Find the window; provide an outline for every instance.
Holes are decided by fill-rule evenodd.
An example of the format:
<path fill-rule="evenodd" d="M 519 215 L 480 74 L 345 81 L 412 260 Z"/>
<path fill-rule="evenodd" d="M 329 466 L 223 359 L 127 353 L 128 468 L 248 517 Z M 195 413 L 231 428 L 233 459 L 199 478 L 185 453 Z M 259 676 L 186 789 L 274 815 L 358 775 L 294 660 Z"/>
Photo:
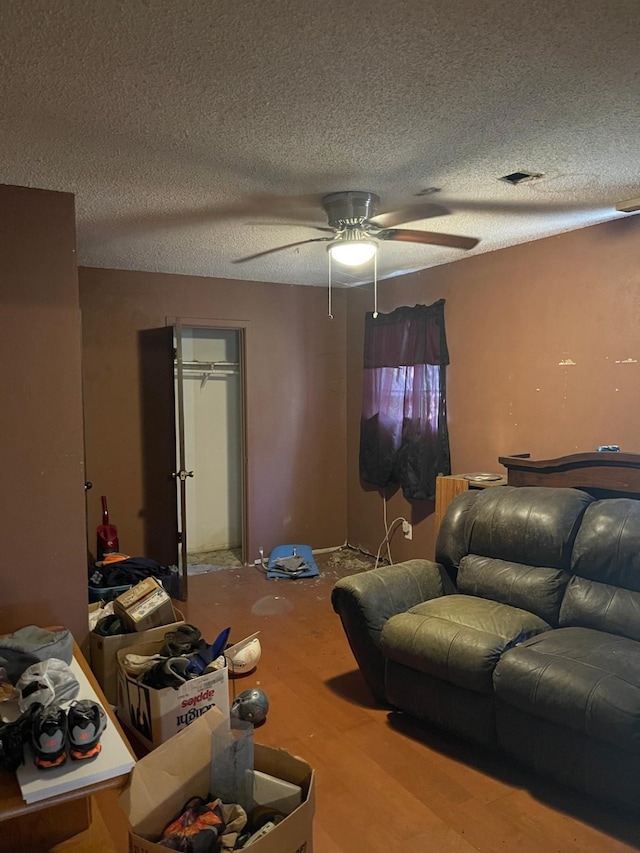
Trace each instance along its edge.
<path fill-rule="evenodd" d="M 437 474 L 450 474 L 450 455 L 446 413 L 446 366 L 449 362 L 444 323 L 444 299 L 429 306 L 401 307 L 389 314 L 367 314 L 365 324 L 363 399 L 360 441 L 360 476 L 363 481 L 381 488 L 400 486 L 406 498 L 412 500 L 433 500 L 435 495 L 435 481 Z"/>

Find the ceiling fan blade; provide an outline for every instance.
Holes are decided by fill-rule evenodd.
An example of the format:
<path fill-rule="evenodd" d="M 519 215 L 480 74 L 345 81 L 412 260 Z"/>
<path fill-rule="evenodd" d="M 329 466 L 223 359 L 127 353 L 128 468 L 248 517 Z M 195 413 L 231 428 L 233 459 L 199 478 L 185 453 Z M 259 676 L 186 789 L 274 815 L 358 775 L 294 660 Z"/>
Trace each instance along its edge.
<path fill-rule="evenodd" d="M 385 240 L 444 246 L 463 249 L 471 249 L 479 243 L 479 239 L 461 236 L 435 232 L 421 231 L 409 229 L 388 229 L 382 231 L 375 236 L 379 239 Z"/>
<path fill-rule="evenodd" d="M 318 238 L 313 238 L 288 244 L 267 250 L 234 260 L 233 263 L 242 263 L 269 255 L 284 250 L 309 243 L 330 241 L 334 239 L 333 237 L 320 237 Z"/>
<path fill-rule="evenodd" d="M 382 228 L 392 228 L 398 225 L 414 221 L 441 216 L 448 215 L 450 212 L 447 208 L 437 204 L 431 203 L 422 203 L 424 204 L 413 205 L 405 207 L 399 210 L 380 214 L 373 217 L 370 221 L 372 224 Z"/>

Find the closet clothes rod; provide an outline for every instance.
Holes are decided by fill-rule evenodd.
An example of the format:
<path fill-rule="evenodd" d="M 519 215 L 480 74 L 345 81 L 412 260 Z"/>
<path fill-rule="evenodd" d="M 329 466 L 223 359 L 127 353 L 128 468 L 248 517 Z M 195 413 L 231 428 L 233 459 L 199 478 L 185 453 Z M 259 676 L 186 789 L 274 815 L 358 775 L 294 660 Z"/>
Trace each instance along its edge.
<path fill-rule="evenodd" d="M 229 377 L 239 373 L 239 363 L 226 361 L 216 362 L 192 361 L 186 361 L 182 363 L 182 373 L 198 373 L 200 377 L 200 389 L 204 388 L 207 384 L 209 380 L 215 376 L 222 377 Z"/>
<path fill-rule="evenodd" d="M 205 371 L 228 370 L 239 369 L 240 366 L 238 362 L 218 361 L 220 362 L 191 361 L 183 361 L 182 366 L 183 370 L 193 370 L 199 372 Z"/>

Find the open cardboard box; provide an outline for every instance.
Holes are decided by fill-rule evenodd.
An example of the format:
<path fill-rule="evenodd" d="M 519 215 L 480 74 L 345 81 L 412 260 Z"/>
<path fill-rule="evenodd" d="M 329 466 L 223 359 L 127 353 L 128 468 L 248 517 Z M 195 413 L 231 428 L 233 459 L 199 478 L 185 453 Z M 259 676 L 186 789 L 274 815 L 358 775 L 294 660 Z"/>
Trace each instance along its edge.
<path fill-rule="evenodd" d="M 219 709 L 228 724 L 230 708 L 229 698 L 228 667 L 204 673 L 183 683 L 177 690 L 171 687 L 156 689 L 147 686 L 128 675 L 122 665 L 127 653 L 146 656 L 157 654 L 165 643 L 160 640 L 126 647 L 117 651 L 118 669 L 117 713 L 120 720 L 126 727 L 135 732 L 137 738 L 148 748 L 153 749 L 163 743 L 214 707 Z"/>
<path fill-rule="evenodd" d="M 201 716 L 185 729 L 138 761 L 132 770 L 129 782 L 118 800 L 130 823 L 130 853 L 161 853 L 168 848 L 156 843 L 165 827 L 180 811 L 191 796 L 207 797 L 210 792 L 210 759 L 213 733 L 221 726 L 228 726 L 228 720 L 216 707 Z M 302 803 L 270 832 L 250 846 L 252 853 L 313 853 L 312 825 L 315 806 L 314 772 L 308 763 L 285 750 L 254 744 L 255 769 L 300 786 L 303 792 Z"/>

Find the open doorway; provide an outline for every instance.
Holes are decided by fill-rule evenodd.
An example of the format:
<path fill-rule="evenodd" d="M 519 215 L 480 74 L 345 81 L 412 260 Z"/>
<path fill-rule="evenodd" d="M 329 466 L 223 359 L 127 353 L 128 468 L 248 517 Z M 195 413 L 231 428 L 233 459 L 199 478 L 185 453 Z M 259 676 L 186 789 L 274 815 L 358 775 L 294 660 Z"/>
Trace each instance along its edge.
<path fill-rule="evenodd" d="M 184 325 L 180 323 L 175 327 L 176 341 L 176 414 L 177 456 L 180 461 L 179 521 L 183 571 L 186 564 L 188 576 L 222 568 L 244 564 L 244 544 L 243 397 L 243 329 Z"/>

